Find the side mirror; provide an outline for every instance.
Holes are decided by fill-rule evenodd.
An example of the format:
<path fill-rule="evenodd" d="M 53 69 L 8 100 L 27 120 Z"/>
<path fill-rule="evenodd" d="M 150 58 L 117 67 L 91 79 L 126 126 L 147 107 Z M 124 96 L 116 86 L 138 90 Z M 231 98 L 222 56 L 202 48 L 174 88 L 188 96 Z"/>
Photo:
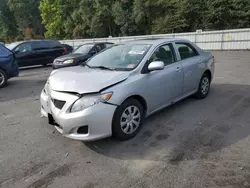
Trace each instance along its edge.
<path fill-rule="evenodd" d="M 159 61 L 155 61 L 151 62 L 148 66 L 148 70 L 151 71 L 159 70 L 163 70 L 165 66 L 164 63 L 165 62 Z"/>
<path fill-rule="evenodd" d="M 19 50 L 15 50 L 14 53 L 17 54 L 21 52 Z"/>

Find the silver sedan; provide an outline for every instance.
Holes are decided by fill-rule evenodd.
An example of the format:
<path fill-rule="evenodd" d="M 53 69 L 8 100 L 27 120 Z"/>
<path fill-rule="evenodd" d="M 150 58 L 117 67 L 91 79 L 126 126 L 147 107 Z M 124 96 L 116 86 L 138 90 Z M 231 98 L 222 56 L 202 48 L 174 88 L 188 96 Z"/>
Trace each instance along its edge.
<path fill-rule="evenodd" d="M 203 99 L 208 95 L 212 78 L 214 74 L 214 58 L 210 52 L 206 52 L 202 50 L 190 41 L 178 39 L 154 39 L 150 40 L 145 40 L 131 41 L 111 46 L 102 52 L 89 59 L 85 64 L 81 66 L 61 69 L 53 71 L 49 77 L 40 97 L 42 115 L 48 118 L 49 123 L 53 125 L 61 134 L 69 138 L 86 141 L 89 141 L 108 137 L 112 135 L 120 140 L 124 140 L 132 138 L 139 132 L 144 118 L 174 103 L 192 95 L 199 99 Z"/>

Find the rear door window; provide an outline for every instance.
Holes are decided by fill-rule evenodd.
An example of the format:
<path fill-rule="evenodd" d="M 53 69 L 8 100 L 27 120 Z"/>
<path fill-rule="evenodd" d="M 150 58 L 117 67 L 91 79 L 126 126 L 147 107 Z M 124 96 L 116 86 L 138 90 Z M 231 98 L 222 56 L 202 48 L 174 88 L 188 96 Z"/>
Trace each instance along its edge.
<path fill-rule="evenodd" d="M 33 50 L 45 50 L 50 48 L 49 43 L 45 41 L 36 41 L 38 42 L 33 42 L 32 45 Z"/>
<path fill-rule="evenodd" d="M 181 59 L 181 60 L 197 56 L 198 55 L 199 55 L 195 48 L 190 44 L 188 43 L 176 43 L 176 46 L 180 55 Z"/>

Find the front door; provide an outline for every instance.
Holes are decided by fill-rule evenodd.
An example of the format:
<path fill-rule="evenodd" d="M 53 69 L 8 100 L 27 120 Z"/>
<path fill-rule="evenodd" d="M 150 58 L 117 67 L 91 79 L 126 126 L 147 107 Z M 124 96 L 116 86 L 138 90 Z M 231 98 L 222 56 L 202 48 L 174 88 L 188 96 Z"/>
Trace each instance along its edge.
<path fill-rule="evenodd" d="M 163 61 L 166 67 L 162 70 L 149 72 L 150 73 L 145 74 L 145 80 L 147 90 L 146 95 L 149 109 L 150 113 L 161 108 L 172 102 L 174 99 L 179 98 L 182 94 L 183 75 L 181 63 L 176 61 L 176 57 L 173 46 L 170 42 L 169 44 L 165 44 L 157 48 L 149 60 L 149 63 L 155 61 Z"/>
<path fill-rule="evenodd" d="M 28 66 L 32 65 L 32 63 L 35 59 L 35 55 L 32 50 L 32 47 L 30 43 L 24 43 L 19 45 L 14 49 L 14 53 L 19 67 Z"/>

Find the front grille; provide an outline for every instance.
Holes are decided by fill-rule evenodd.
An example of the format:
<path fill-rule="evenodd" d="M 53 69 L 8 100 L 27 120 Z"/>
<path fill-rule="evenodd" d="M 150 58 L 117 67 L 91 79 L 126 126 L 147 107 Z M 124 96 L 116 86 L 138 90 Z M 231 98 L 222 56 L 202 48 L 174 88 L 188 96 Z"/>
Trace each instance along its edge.
<path fill-rule="evenodd" d="M 66 102 L 67 101 L 63 101 L 55 99 L 51 99 L 55 107 L 59 109 L 62 109 Z"/>

